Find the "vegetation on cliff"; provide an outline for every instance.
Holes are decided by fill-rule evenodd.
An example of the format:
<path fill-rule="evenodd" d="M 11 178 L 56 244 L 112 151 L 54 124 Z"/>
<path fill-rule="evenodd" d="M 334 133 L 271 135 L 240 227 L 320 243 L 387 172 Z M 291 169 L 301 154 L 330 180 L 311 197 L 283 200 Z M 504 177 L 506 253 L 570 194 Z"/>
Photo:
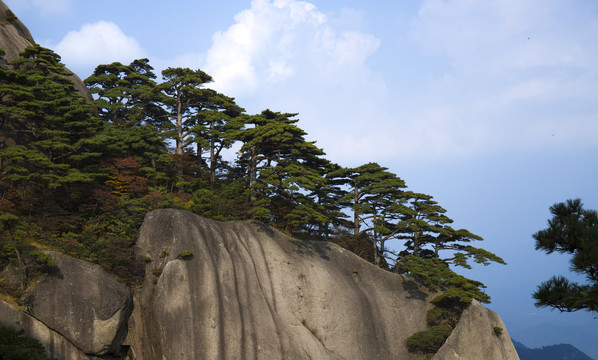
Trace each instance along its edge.
<path fill-rule="evenodd" d="M 162 71 L 162 82 L 158 81 L 147 59 L 136 60 L 128 65 L 117 63 L 102 65 L 85 81 L 95 99 L 92 104 L 83 100 L 67 78 L 59 56 L 45 48 L 35 46 L 26 49 L 8 68 L 0 68 L 0 181 L 0 269 L 14 260 L 22 265 L 21 255 L 37 248 L 48 248 L 100 264 L 130 283 L 141 276 L 142 260 L 134 259 L 132 248 L 144 215 L 150 210 L 169 207 L 189 210 L 200 215 L 219 220 L 252 219 L 271 225 L 296 238 L 334 241 L 381 268 L 420 279 L 423 284 L 444 292 L 433 300 L 437 307 L 429 322 L 436 335 L 438 327 L 454 327 L 460 311 L 473 299 L 488 303 L 483 284 L 455 274 L 449 266 L 469 267 L 471 262 L 487 265 L 491 262 L 505 263 L 501 258 L 472 244 L 483 239 L 465 229 L 454 229 L 446 211 L 430 195 L 409 191 L 403 179 L 375 162 L 349 168 L 331 162 L 298 125 L 297 114 L 265 110 L 258 114 L 247 114 L 232 98 L 206 87 L 212 78 L 200 70 L 170 68 Z M 223 153 L 238 148 L 236 160 L 226 160 Z"/>

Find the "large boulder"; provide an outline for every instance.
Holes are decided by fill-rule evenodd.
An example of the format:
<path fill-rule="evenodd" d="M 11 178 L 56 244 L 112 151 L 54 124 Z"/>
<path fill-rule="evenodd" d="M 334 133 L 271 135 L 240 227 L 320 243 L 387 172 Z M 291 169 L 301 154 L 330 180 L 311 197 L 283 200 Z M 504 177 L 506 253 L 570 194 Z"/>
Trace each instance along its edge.
<path fill-rule="evenodd" d="M 456 327 L 444 344 L 434 357 L 433 360 L 459 360 L 482 359 L 505 360 L 519 359 L 518 355 L 503 322 L 496 313 L 484 307 L 478 302 L 474 300 L 472 304 L 464 311 Z"/>
<path fill-rule="evenodd" d="M 324 242 L 298 241 L 263 225 L 251 222 L 216 222 L 179 210 L 157 210 L 148 214 L 141 229 L 137 245 L 139 255 L 148 261 L 145 281 L 141 291 L 135 295 L 135 310 L 130 321 L 129 342 L 133 359 L 417 359 L 406 351 L 405 341 L 408 336 L 425 328 L 425 313 L 429 306 L 426 294 L 401 277 L 381 270 L 336 245 Z"/>
<path fill-rule="evenodd" d="M 40 321 L 7 303 L 7 302 L 0 300 L 0 325 L 11 327 L 24 330 L 26 335 L 39 340 L 44 345 L 48 356 L 63 360 L 89 360 L 90 358 L 77 348 L 67 339 L 60 334 L 50 328 Z"/>
<path fill-rule="evenodd" d="M 47 254 L 54 258 L 56 265 L 54 270 L 27 291 L 28 295 L 24 301 L 25 312 L 32 316 L 49 328 L 59 333 L 85 354 L 99 355 L 120 353 L 120 347 L 126 337 L 127 321 L 132 310 L 132 298 L 128 288 L 117 281 L 100 266 L 64 255 L 48 251 Z"/>

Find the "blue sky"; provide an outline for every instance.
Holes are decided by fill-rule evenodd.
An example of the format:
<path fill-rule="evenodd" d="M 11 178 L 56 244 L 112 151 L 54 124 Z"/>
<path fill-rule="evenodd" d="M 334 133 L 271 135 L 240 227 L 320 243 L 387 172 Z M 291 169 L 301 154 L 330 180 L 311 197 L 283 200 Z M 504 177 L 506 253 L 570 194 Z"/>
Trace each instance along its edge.
<path fill-rule="evenodd" d="M 299 113 L 300 124 L 326 153 L 328 158 L 346 167 L 376 161 L 404 179 L 411 190 L 432 194 L 459 226 L 485 237 L 483 246 L 503 257 L 510 265 L 474 269 L 464 274 L 484 282 L 494 302 L 488 306 L 500 314 L 511 336 L 531 347 L 567 341 L 598 359 L 598 320 L 588 313 L 563 314 L 533 307 L 531 295 L 537 284 L 555 274 L 569 275 L 567 257 L 536 252 L 531 234 L 545 227 L 551 204 L 580 196 L 587 208 L 598 209 L 598 2 L 591 0 L 431 0 L 409 1 L 317 0 L 193 1 L 189 0 L 147 1 L 3 0 L 28 27 L 38 42 L 58 52 L 66 65 L 84 79 L 99 64 L 148 57 L 157 70 L 179 66 L 203 69 L 215 78 L 214 88 L 234 98 L 251 114 L 266 109 Z"/>

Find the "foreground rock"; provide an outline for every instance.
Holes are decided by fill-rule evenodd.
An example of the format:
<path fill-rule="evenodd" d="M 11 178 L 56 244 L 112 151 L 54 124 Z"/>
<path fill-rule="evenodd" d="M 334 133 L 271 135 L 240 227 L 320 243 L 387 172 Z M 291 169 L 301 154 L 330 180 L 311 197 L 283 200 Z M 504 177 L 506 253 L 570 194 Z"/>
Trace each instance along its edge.
<path fill-rule="evenodd" d="M 382 270 L 333 244 L 295 240 L 266 226 L 251 222 L 221 222 L 209 220 L 181 210 L 158 210 L 148 213 L 141 229 L 136 254 L 147 263 L 144 283 L 131 299 L 129 290 L 96 265 L 59 254 L 48 252 L 57 262 L 56 270 L 29 286 L 22 311 L 0 301 L 0 324 L 21 328 L 44 344 L 50 356 L 60 359 L 117 359 L 127 352 L 131 359 L 407 359 L 419 359 L 419 355 L 408 353 L 405 342 L 408 336 L 425 328 L 425 313 L 430 307 L 428 294 L 408 279 Z M 495 313 L 474 302 L 464 313 L 457 327 L 433 359 L 439 360 L 514 360 L 518 357 L 501 320 Z"/>
<path fill-rule="evenodd" d="M 456 327 L 444 344 L 434 357 L 433 360 L 454 360 L 487 359 L 504 360 L 519 359 L 518 355 L 504 324 L 498 315 L 494 312 L 484 307 L 478 302 L 474 300 L 472 304 L 463 313 Z"/>
<path fill-rule="evenodd" d="M 322 242 L 297 241 L 262 225 L 249 222 L 222 223 L 205 219 L 187 212 L 172 210 L 158 210 L 148 214 L 141 229 L 137 253 L 148 261 L 145 280 L 142 291 L 135 295 L 135 308 L 129 327 L 131 355 L 135 359 L 419 359 L 416 355 L 407 352 L 405 342 L 408 336 L 425 328 L 425 314 L 429 307 L 427 295 L 402 277 L 381 270 L 333 244 Z M 465 347 L 474 346 L 482 334 L 459 333 L 453 337 Z M 475 323 L 491 337 L 495 321 Z M 492 346 L 512 346 L 507 337 Z M 518 359 L 514 357 L 484 357 L 484 359 Z M 460 349 L 462 355 L 467 357 L 468 351 Z"/>
<path fill-rule="evenodd" d="M 39 340 L 45 347 L 49 356 L 59 359 L 78 360 L 86 360 L 91 359 L 67 339 L 55 331 L 52 330 L 40 321 L 14 307 L 8 303 L 0 300 L 0 325 L 13 327 L 17 329 L 23 329 L 27 335 Z"/>
<path fill-rule="evenodd" d="M 124 285 L 118 282 L 108 273 L 101 266 L 53 252 L 46 252 L 56 260 L 56 268 L 33 288 L 24 301 L 26 305 L 25 311 L 43 323 L 49 328 L 61 334 L 83 352 L 87 354 L 102 355 L 109 353 L 118 354 L 127 330 L 127 321 L 132 310 L 132 300 L 129 289 Z"/>
<path fill-rule="evenodd" d="M 39 339 L 46 348 L 50 356 L 60 359 L 88 359 L 94 356 L 120 356 L 127 351 L 121 347 L 127 334 L 127 322 L 132 310 L 132 297 L 128 288 L 114 279 L 112 275 L 106 272 L 101 266 L 54 252 L 45 252 L 54 259 L 56 264 L 49 273 L 34 281 L 26 288 L 23 303 L 23 309 L 18 309 L 4 302 L 0 303 L 0 325 L 24 329 L 27 335 Z"/>

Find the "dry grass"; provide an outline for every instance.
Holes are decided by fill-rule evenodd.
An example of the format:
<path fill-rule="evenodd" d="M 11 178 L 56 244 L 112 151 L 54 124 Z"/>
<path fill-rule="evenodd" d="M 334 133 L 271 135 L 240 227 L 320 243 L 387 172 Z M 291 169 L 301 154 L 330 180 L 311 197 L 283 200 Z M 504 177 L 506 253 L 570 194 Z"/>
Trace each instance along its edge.
<path fill-rule="evenodd" d="M 18 304 L 16 300 L 11 296 L 8 294 L 1 292 L 0 293 L 0 300 L 1 300 L 9 304 L 14 308 L 19 311 L 23 310 L 22 306 Z"/>

